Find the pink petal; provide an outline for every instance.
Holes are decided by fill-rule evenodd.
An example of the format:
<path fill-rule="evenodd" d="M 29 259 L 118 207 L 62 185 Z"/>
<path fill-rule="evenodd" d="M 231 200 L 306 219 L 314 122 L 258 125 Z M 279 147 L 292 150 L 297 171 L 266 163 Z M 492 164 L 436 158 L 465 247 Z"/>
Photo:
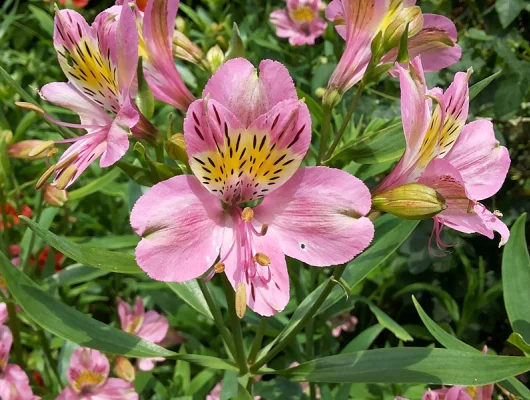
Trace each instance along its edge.
<path fill-rule="evenodd" d="M 129 6 L 122 6 L 117 29 L 116 46 L 117 46 L 118 66 L 118 84 L 120 89 L 128 89 L 136 75 L 138 62 L 138 50 L 139 38 L 136 20 Z"/>
<path fill-rule="evenodd" d="M 292 45 L 313 45 L 318 37 L 322 36 L 327 26 L 326 22 L 319 17 L 315 18 L 309 24 L 299 24 L 293 21 L 286 10 L 275 10 L 270 15 L 270 21 L 276 28 L 276 33 L 278 37 L 285 38 L 289 38 L 289 43 Z"/>
<path fill-rule="evenodd" d="M 138 400 L 139 398 L 138 394 L 135 391 L 133 384 L 124 380 L 116 378 L 109 378 L 104 385 L 98 388 L 97 392 L 90 395 L 90 400 Z"/>
<path fill-rule="evenodd" d="M 225 63 L 208 82 L 203 92 L 203 98 L 209 94 L 211 98 L 217 101 L 234 114 L 246 128 L 259 116 L 266 113 L 281 101 L 289 99 L 297 99 L 296 89 L 287 69 L 281 63 L 270 60 L 262 60 L 259 67 L 259 77 L 255 68 L 248 60 L 241 58 L 236 58 Z"/>
<path fill-rule="evenodd" d="M 40 89 L 40 94 L 44 99 L 54 104 L 71 110 L 77 113 L 80 117 L 82 125 L 93 125 L 104 126 L 109 124 L 112 120 L 104 110 L 104 109 L 74 87 L 71 83 L 59 82 L 55 82 L 46 85 Z"/>
<path fill-rule="evenodd" d="M 2 303 L 4 302 L 0 303 L 0 324 L 4 324 L 7 321 L 8 317 L 7 307 L 6 303 Z"/>
<path fill-rule="evenodd" d="M 56 400 L 88 400 L 85 396 L 77 392 L 70 387 L 66 387 L 60 394 L 57 398 Z"/>
<path fill-rule="evenodd" d="M 10 330 L 7 326 L 0 325 L 0 361 L 7 363 L 9 358 L 9 352 L 10 352 L 13 340 L 12 334 Z"/>
<path fill-rule="evenodd" d="M 40 398 L 33 395 L 27 374 L 17 365 L 9 364 L 0 375 L 0 398 L 4 400 L 36 400 Z"/>
<path fill-rule="evenodd" d="M 121 325 L 121 329 L 128 332 L 132 323 L 133 317 L 132 311 L 130 306 L 129 304 L 118 297 L 117 300 L 118 305 L 117 308 L 118 313 L 120 320 Z"/>
<path fill-rule="evenodd" d="M 284 309 L 289 300 L 289 279 L 285 257 L 280 244 L 275 236 L 269 232 L 264 236 L 253 238 L 253 244 L 252 253 L 255 254 L 259 252 L 265 254 L 270 258 L 271 264 L 267 267 L 256 265 L 256 273 L 254 277 L 247 277 L 242 259 L 237 248 L 232 250 L 226 258 L 226 253 L 233 238 L 229 236 L 223 245 L 221 256 L 225 261 L 225 272 L 235 291 L 240 282 L 245 283 L 247 305 L 258 314 L 265 316 L 271 316 Z M 238 238 L 238 242 L 241 243 L 241 238 Z"/>
<path fill-rule="evenodd" d="M 344 25 L 345 21 L 344 20 L 344 8 L 342 0 L 334 0 L 330 2 L 325 11 L 325 15 L 328 20 L 334 23 L 337 32 L 342 38 L 346 40 L 346 28 Z"/>
<path fill-rule="evenodd" d="M 136 202 L 131 214 L 131 224 L 135 232 L 143 237 L 136 249 L 136 258 L 139 266 L 152 278 L 157 280 L 181 282 L 196 278 L 202 274 L 213 264 L 217 257 L 225 224 L 223 209 L 217 197 L 211 195 L 194 176 L 181 175 L 159 183 L 154 186 Z"/>
<path fill-rule="evenodd" d="M 478 120 L 465 125 L 456 143 L 450 151 L 445 157 L 461 174 L 465 183 L 468 193 L 476 200 L 480 200 L 488 198 L 494 195 L 501 187 L 506 177 L 510 164 L 510 158 L 508 150 L 496 140 L 492 123 L 486 120 Z"/>
<path fill-rule="evenodd" d="M 481 386 L 476 388 L 477 391 L 476 396 L 476 400 L 492 400 L 493 396 L 494 384 L 490 384 L 492 385 Z"/>
<path fill-rule="evenodd" d="M 269 224 L 268 235 L 274 235 L 280 243 L 285 254 L 314 266 L 329 266 L 347 262 L 366 248 L 373 238 L 374 228 L 370 220 L 364 216 L 369 212 L 371 205 L 371 198 L 368 188 L 358 179 L 341 170 L 323 167 L 309 167 L 301 169 L 281 188 L 265 198 L 263 202 L 254 209 L 256 221 Z"/>
<path fill-rule="evenodd" d="M 137 364 L 138 368 L 143 371 L 149 371 L 153 369 L 154 369 L 156 361 L 157 362 L 161 362 L 165 360 L 165 358 L 160 357 L 156 357 L 154 358 L 144 358 L 138 359 Z"/>
<path fill-rule="evenodd" d="M 450 388 L 445 395 L 444 400 L 473 400 L 473 398 L 466 393 L 466 388 L 461 386 L 455 386 L 451 388 Z"/>
<path fill-rule="evenodd" d="M 179 0 L 149 0 L 144 14 L 143 25 L 143 35 L 148 58 L 144 60 L 145 76 L 153 93 L 156 98 L 169 104 L 181 110 L 186 110 L 190 103 L 195 99 L 183 82 L 178 72 L 174 62 L 172 51 L 172 42 L 174 27 L 174 23 L 178 9 L 179 4 Z"/>
<path fill-rule="evenodd" d="M 158 343 L 162 341 L 165 337 L 168 331 L 169 327 L 167 318 L 154 311 L 148 311 L 145 315 L 143 323 L 140 328 L 136 335 L 146 340 L 150 341 L 154 343 Z"/>
<path fill-rule="evenodd" d="M 105 379 L 108 376 L 110 368 L 108 359 L 99 351 L 92 349 L 82 347 L 75 350 L 71 356 L 70 363 L 67 373 L 67 378 L 71 385 L 73 385 L 83 372 L 90 372 L 98 375 Z"/>

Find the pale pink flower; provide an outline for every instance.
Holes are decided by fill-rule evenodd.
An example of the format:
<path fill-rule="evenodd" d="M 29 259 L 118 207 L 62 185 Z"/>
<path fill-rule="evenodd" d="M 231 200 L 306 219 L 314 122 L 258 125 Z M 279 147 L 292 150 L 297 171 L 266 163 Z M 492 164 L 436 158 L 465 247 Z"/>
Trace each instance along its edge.
<path fill-rule="evenodd" d="M 318 15 L 324 6 L 321 0 L 287 0 L 287 9 L 273 11 L 270 15 L 270 21 L 276 28 L 276 35 L 282 38 L 288 38 L 291 45 L 313 45 L 318 37 L 322 36 L 328 24 Z"/>
<path fill-rule="evenodd" d="M 134 311 L 129 304 L 118 298 L 118 314 L 120 318 L 122 330 L 157 344 L 163 341 L 168 332 L 169 326 L 167 318 L 154 311 L 145 312 L 145 308 L 141 297 L 137 296 Z M 155 362 L 166 360 L 161 357 L 155 357 L 153 358 L 143 358 L 138 360 L 138 368 L 145 371 L 152 370 Z"/>
<path fill-rule="evenodd" d="M 8 317 L 7 307 L 6 303 L 2 303 L 4 302 L 0 303 L 0 325 L 5 323 L 7 321 Z"/>
<path fill-rule="evenodd" d="M 332 322 L 333 327 L 331 332 L 333 337 L 337 338 L 344 332 L 354 332 L 358 323 L 358 318 L 348 313 L 345 313 L 331 319 L 331 324 Z"/>
<path fill-rule="evenodd" d="M 29 383 L 29 379 L 26 373 L 18 365 L 8 364 L 9 354 L 13 340 L 11 332 L 7 326 L 0 325 L 0 399 L 5 400 L 36 400 L 40 398 L 33 395 L 33 393 Z"/>
<path fill-rule="evenodd" d="M 398 164 L 373 192 L 380 193 L 400 185 L 416 182 L 429 186 L 437 191 L 445 198 L 447 208 L 434 217 L 435 224 L 434 231 L 438 248 L 448 247 L 440 239 L 441 229 L 445 225 L 464 233 L 479 233 L 493 240 L 495 230 L 501 234 L 500 246 L 505 244 L 509 237 L 509 232 L 505 224 L 500 221 L 495 214 L 489 211 L 478 201 L 491 197 L 500 189 L 506 177 L 510 162 L 509 151 L 496 140 L 492 123 L 486 120 L 479 120 L 466 124 L 469 104 L 468 81 L 469 74 L 457 73 L 453 82 L 445 92 L 438 88 L 427 90 L 420 58 L 416 58 L 411 63 L 408 70 L 398 66 L 401 89 L 401 105 L 403 125 L 407 146 L 404 154 Z"/>
<path fill-rule="evenodd" d="M 67 377 L 70 384 L 57 398 L 57 400 L 138 400 L 139 396 L 134 389 L 133 384 L 122 379 L 108 377 L 110 369 L 109 361 L 103 354 L 96 350 L 85 348 L 78 348 L 73 353 L 70 360 L 70 365 L 67 372 Z"/>
<path fill-rule="evenodd" d="M 362 79 L 372 56 L 371 43 L 378 33 L 382 32 L 382 43 L 380 51 L 381 63 L 393 62 L 397 59 L 399 40 L 409 22 L 409 37 L 408 46 L 410 60 L 421 53 L 426 71 L 436 71 L 451 65 L 458 61 L 461 56 L 461 48 L 456 44 L 457 32 L 454 23 L 446 17 L 432 14 L 422 14 L 415 0 L 333 0 L 326 9 L 326 17 L 336 25 L 337 31 L 346 41 L 346 48 L 328 84 L 328 91 L 337 90 L 342 94 Z"/>
<path fill-rule="evenodd" d="M 325 167 L 298 168 L 309 147 L 311 132 L 311 119 L 306 105 L 298 100 L 295 88 L 287 70 L 282 64 L 269 60 L 261 61 L 259 74 L 247 59 L 237 58 L 225 63 L 209 81 L 203 92 L 203 98 L 194 102 L 188 110 L 184 125 L 184 135 L 191 168 L 195 175 L 178 176 L 157 184 L 138 200 L 131 214 L 132 228 L 143 237 L 136 250 L 136 258 L 139 265 L 152 279 L 181 282 L 202 276 L 219 258 L 217 272 L 225 272 L 236 292 L 236 296 L 244 296 L 248 305 L 259 314 L 268 316 L 284 309 L 289 299 L 289 282 L 285 254 L 315 266 L 329 266 L 347 262 L 366 248 L 373 238 L 374 227 L 366 216 L 371 204 L 369 192 L 361 181 L 343 171 Z M 243 208 L 246 203 L 262 200 L 260 204 L 252 208 Z"/>
<path fill-rule="evenodd" d="M 54 183 L 61 189 L 70 186 L 86 168 L 99 157 L 102 168 L 112 165 L 124 155 L 129 145 L 129 133 L 132 129 L 136 137 L 145 138 L 147 134 L 143 131 L 149 123 L 138 111 L 132 101 L 138 56 L 138 34 L 135 19 L 129 7 L 114 6 L 100 13 L 90 26 L 80 14 L 71 10 L 61 10 L 56 13 L 55 20 L 54 45 L 57 52 L 59 62 L 69 82 L 56 82 L 45 85 L 39 92 L 44 99 L 60 106 L 71 109 L 79 115 L 82 124 L 74 124 L 58 121 L 46 115 L 49 120 L 63 126 L 86 129 L 87 134 L 76 138 L 57 141 L 57 143 L 73 143 L 61 156 L 57 165 L 49 169 L 49 174 L 55 172 Z"/>
<path fill-rule="evenodd" d="M 155 98 L 171 105 L 178 109 L 185 111 L 195 99 L 182 80 L 174 63 L 172 47 L 175 21 L 179 5 L 179 0 L 149 0 L 144 12 L 142 33 L 144 43 L 140 43 L 140 54 L 143 58 L 143 64 L 145 77 Z"/>

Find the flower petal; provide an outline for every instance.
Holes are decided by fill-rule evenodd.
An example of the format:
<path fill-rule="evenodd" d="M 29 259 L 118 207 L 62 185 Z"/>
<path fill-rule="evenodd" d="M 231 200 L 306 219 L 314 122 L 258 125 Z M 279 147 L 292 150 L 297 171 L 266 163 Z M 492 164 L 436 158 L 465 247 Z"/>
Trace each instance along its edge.
<path fill-rule="evenodd" d="M 133 314 L 131 308 L 129 304 L 118 297 L 117 300 L 117 309 L 118 315 L 120 319 L 121 329 L 128 332 L 131 326 L 133 318 Z"/>
<path fill-rule="evenodd" d="M 162 341 L 165 337 L 168 331 L 169 327 L 168 321 L 166 317 L 154 311 L 148 311 L 145 315 L 143 322 L 139 330 L 136 335 L 146 340 L 150 341 L 154 343 L 158 343 Z"/>
<path fill-rule="evenodd" d="M 101 386 L 107 378 L 110 370 L 110 365 L 108 360 L 100 351 L 82 347 L 76 349 L 73 353 L 70 359 L 70 364 L 67 373 L 67 378 L 74 390 L 80 391 L 84 389 L 95 389 Z"/>
<path fill-rule="evenodd" d="M 116 40 L 118 64 L 118 85 L 121 90 L 129 88 L 135 77 L 137 72 L 139 37 L 135 17 L 130 7 L 127 5 L 122 7 L 117 29 L 117 35 Z"/>
<path fill-rule="evenodd" d="M 510 164 L 510 158 L 509 153 L 506 147 L 500 145 L 495 136 L 492 123 L 486 120 L 477 120 L 464 126 L 463 130 L 454 146 L 445 157 L 461 174 L 465 183 L 467 191 L 474 200 L 480 200 L 488 198 L 494 195 L 501 187 L 506 177 Z"/>
<path fill-rule="evenodd" d="M 12 334 L 10 330 L 7 326 L 0 325 L 0 364 L 7 363 L 9 358 L 9 354 L 11 349 L 13 338 Z"/>
<path fill-rule="evenodd" d="M 268 112 L 281 101 L 289 99 L 297 99 L 296 89 L 287 69 L 281 63 L 270 60 L 262 60 L 259 66 L 259 76 L 253 65 L 247 60 L 243 58 L 238 58 L 227 61 L 208 82 L 203 92 L 203 99 L 209 94 L 211 98 L 217 101 L 234 114 L 237 119 L 247 128 L 257 117 Z"/>
<path fill-rule="evenodd" d="M 137 363 L 138 369 L 142 370 L 143 371 L 149 371 L 153 369 L 154 369 L 156 361 L 157 362 L 161 362 L 165 360 L 165 358 L 159 357 L 156 357 L 152 358 L 144 358 L 138 359 Z"/>
<path fill-rule="evenodd" d="M 217 257 L 225 224 L 224 212 L 218 199 L 210 194 L 194 176 L 181 175 L 159 183 L 154 186 L 136 202 L 131 214 L 131 224 L 135 232 L 143 237 L 136 249 L 136 258 L 139 266 L 154 280 L 181 282 L 196 278 L 202 274 L 213 264 Z"/>
<path fill-rule="evenodd" d="M 370 211 L 371 197 L 368 188 L 358 179 L 341 170 L 323 167 L 308 167 L 301 169 L 285 184 L 281 188 L 265 198 L 261 204 L 254 208 L 255 218 L 258 222 L 270 224 L 267 235 L 275 236 L 281 245 L 285 254 L 314 266 L 329 266 L 347 262 L 366 248 L 373 239 L 374 229 L 372 222 L 364 216 Z"/>
<path fill-rule="evenodd" d="M 143 35 L 147 57 L 143 62 L 145 77 L 154 95 L 157 99 L 167 103 L 181 110 L 186 110 L 194 98 L 183 82 L 175 65 L 172 52 L 172 43 L 175 20 L 180 0 L 149 0 L 144 14 L 143 25 Z"/>
<path fill-rule="evenodd" d="M 108 378 L 104 385 L 98 388 L 97 392 L 90 396 L 90 400 L 139 400 L 139 395 L 135 391 L 133 384 L 124 380 L 116 378 Z"/>
<path fill-rule="evenodd" d="M 344 16 L 344 8 L 342 0 L 334 0 L 330 2 L 326 8 L 325 13 L 326 18 L 333 23 L 337 32 L 342 38 L 346 40 L 346 30 Z"/>
<path fill-rule="evenodd" d="M 2 303 L 4 302 L 0 303 L 0 324 L 4 324 L 7 321 L 8 317 L 7 307 L 6 303 Z"/>
<path fill-rule="evenodd" d="M 0 377 L 0 398 L 7 400 L 35 400 L 40 398 L 33 395 L 31 387 L 29 383 L 29 379 L 25 371 L 17 365 L 11 364 L 6 366 Z"/>

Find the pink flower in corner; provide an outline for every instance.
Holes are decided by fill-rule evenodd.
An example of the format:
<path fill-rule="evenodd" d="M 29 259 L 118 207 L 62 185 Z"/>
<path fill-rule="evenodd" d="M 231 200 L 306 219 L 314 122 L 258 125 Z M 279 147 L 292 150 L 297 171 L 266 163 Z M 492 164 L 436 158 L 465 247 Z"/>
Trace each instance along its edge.
<path fill-rule="evenodd" d="M 40 398 L 33 395 L 33 393 L 29 383 L 29 379 L 26 373 L 18 365 L 12 364 L 8 364 L 9 354 L 13 340 L 11 332 L 7 326 L 0 325 L 0 399 L 7 400 L 36 400 Z"/>
<path fill-rule="evenodd" d="M 109 361 L 103 354 L 96 350 L 85 348 L 78 348 L 73 353 L 70 360 L 70 365 L 67 372 L 67 376 L 70 386 L 64 389 L 62 393 L 57 397 L 57 400 L 138 400 L 139 397 L 131 383 L 121 379 L 108 377 L 110 369 Z"/>
<path fill-rule="evenodd" d="M 138 35 L 135 19 L 129 7 L 114 6 L 100 13 L 91 27 L 79 13 L 71 10 L 58 10 L 55 17 L 54 44 L 61 67 L 70 82 L 56 82 L 45 85 L 39 92 L 44 99 L 60 106 L 71 109 L 79 115 L 82 124 L 72 124 L 56 120 L 46 115 L 49 120 L 63 126 L 85 129 L 87 134 L 76 138 L 57 141 L 56 143 L 73 143 L 61 156 L 56 166 L 51 167 L 44 177 L 55 174 L 54 183 L 61 190 L 71 185 L 86 168 L 100 156 L 100 167 L 108 167 L 120 159 L 128 149 L 130 131 L 134 130 L 136 137 L 145 137 L 145 133 L 138 128 L 148 123 L 132 103 L 131 95 L 133 90 L 138 54 Z"/>
<path fill-rule="evenodd" d="M 136 250 L 136 260 L 152 279 L 181 282 L 200 277 L 217 261 L 216 272 L 225 272 L 240 299 L 260 314 L 269 316 L 284 309 L 289 299 L 289 282 L 285 254 L 315 266 L 327 266 L 344 263 L 363 251 L 372 240 L 374 231 L 371 221 L 366 216 L 371 204 L 369 191 L 362 182 L 344 171 L 323 167 L 298 168 L 309 147 L 311 131 L 311 122 L 307 106 L 297 98 L 296 90 L 287 70 L 282 64 L 268 60 L 260 62 L 259 74 L 247 59 L 238 58 L 225 63 L 210 80 L 203 91 L 203 98 L 194 102 L 188 110 L 184 125 L 184 133 L 187 151 L 194 176 L 178 176 L 157 184 L 139 199 L 131 213 L 131 223 L 134 230 L 143 237 Z M 243 208 L 260 201 L 259 205 Z"/>
<path fill-rule="evenodd" d="M 324 6 L 321 0 L 287 0 L 287 9 L 273 11 L 270 15 L 270 21 L 276 28 L 276 33 L 279 37 L 288 38 L 291 45 L 313 45 L 318 37 L 322 36 L 328 24 L 318 15 Z"/>
<path fill-rule="evenodd" d="M 328 90 L 338 90 L 343 93 L 360 81 L 364 74 L 372 56 L 371 43 L 380 31 L 382 35 L 382 46 L 380 50 L 381 63 L 393 62 L 397 59 L 399 42 L 408 22 L 409 24 L 409 39 L 408 44 L 410 60 L 421 53 L 426 71 L 436 71 L 451 65 L 458 61 L 461 56 L 461 48 L 456 44 L 457 38 L 457 32 L 454 23 L 444 16 L 431 14 L 422 14 L 420 8 L 415 5 L 416 0 L 333 0 L 326 9 L 326 17 L 335 24 L 337 31 L 346 41 L 346 48 L 338 64 L 329 81 Z"/>
<path fill-rule="evenodd" d="M 169 329 L 167 318 L 154 311 L 145 312 L 145 308 L 141 297 L 137 296 L 133 311 L 130 305 L 119 298 L 117 299 L 118 303 L 118 314 L 120 318 L 122 330 L 154 343 L 160 343 L 165 339 Z M 138 360 L 138 368 L 145 371 L 152 370 L 155 362 L 166 360 L 160 356 L 154 358 L 143 358 Z"/>
<path fill-rule="evenodd" d="M 4 302 L 0 303 L 0 325 L 5 323 L 7 321 L 8 317 L 7 307 L 6 303 L 2 303 Z"/>
<path fill-rule="evenodd" d="M 501 245 L 505 244 L 509 237 L 509 232 L 505 224 L 500 221 L 496 214 L 490 212 L 478 201 L 491 197 L 500 189 L 506 177 L 510 163 L 509 151 L 496 140 L 492 123 L 486 120 L 479 120 L 466 124 L 469 104 L 468 82 L 469 74 L 457 73 L 453 82 L 445 92 L 438 88 L 427 90 L 421 62 L 419 57 L 412 61 L 408 70 L 398 66 L 400 78 L 403 126 L 407 145 L 405 152 L 398 164 L 373 192 L 377 194 L 404 184 L 416 182 L 432 187 L 445 198 L 447 208 L 434 217 L 435 225 L 433 232 L 439 248 L 447 247 L 440 239 L 441 229 L 445 225 L 464 233 L 479 233 L 493 240 L 495 230 L 501 234 Z"/>

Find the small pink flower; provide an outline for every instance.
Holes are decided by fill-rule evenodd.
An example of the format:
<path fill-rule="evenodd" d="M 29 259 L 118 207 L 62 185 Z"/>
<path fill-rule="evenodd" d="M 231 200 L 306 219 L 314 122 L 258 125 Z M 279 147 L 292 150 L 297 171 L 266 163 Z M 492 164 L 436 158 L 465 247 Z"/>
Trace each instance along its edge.
<path fill-rule="evenodd" d="M 495 214 L 489 211 L 478 201 L 492 197 L 501 187 L 507 174 L 510 163 L 509 151 L 496 140 L 492 123 L 486 120 L 479 120 L 466 124 L 469 104 L 468 81 L 469 74 L 457 73 L 453 82 L 445 92 L 438 88 L 427 90 L 422 67 L 419 57 L 412 61 L 408 70 L 398 66 L 400 78 L 403 126 L 407 145 L 405 152 L 398 164 L 373 192 L 380 193 L 403 184 L 417 182 L 428 186 L 439 192 L 446 200 L 447 208 L 434 217 L 435 225 L 433 232 L 439 248 L 448 247 L 440 239 L 441 229 L 445 225 L 464 233 L 479 233 L 493 240 L 495 230 L 501 234 L 500 246 L 505 244 L 509 237 L 509 232 L 505 224 L 500 221 Z"/>
<path fill-rule="evenodd" d="M 318 15 L 323 7 L 322 0 L 287 0 L 287 9 L 273 11 L 270 15 L 270 21 L 276 28 L 276 33 L 279 37 L 288 38 L 291 45 L 313 45 L 318 37 L 322 36 L 328 24 Z"/>
<path fill-rule="evenodd" d="M 59 10 L 55 17 L 54 45 L 57 53 L 59 62 L 69 82 L 56 82 L 45 85 L 40 92 L 43 98 L 55 104 L 72 110 L 79 115 L 82 124 L 74 124 L 58 121 L 46 115 L 49 120 L 63 126 L 86 129 L 87 134 L 76 138 L 57 141 L 57 143 L 74 143 L 62 155 L 56 165 L 49 170 L 49 174 L 55 172 L 54 184 L 60 189 L 64 189 L 73 183 L 84 170 L 100 156 L 100 167 L 107 167 L 112 165 L 124 155 L 129 146 L 129 133 L 139 122 L 146 120 L 137 110 L 131 100 L 138 56 L 138 34 L 135 19 L 129 7 L 114 6 L 100 13 L 96 18 L 93 24 L 89 25 L 81 15 L 71 10 Z"/>
<path fill-rule="evenodd" d="M 7 321 L 8 317 L 7 307 L 6 303 L 2 303 L 4 302 L 0 303 L 0 325 L 5 323 Z"/>
<path fill-rule="evenodd" d="M 342 332 L 354 332 L 358 323 L 358 318 L 348 313 L 343 314 L 338 316 L 331 319 L 331 321 L 334 327 L 332 329 L 332 336 L 336 338 L 340 336 Z"/>
<path fill-rule="evenodd" d="M 110 368 L 109 361 L 103 354 L 98 351 L 87 348 L 79 348 L 74 351 L 71 358 L 67 376 L 70 386 L 64 389 L 62 393 L 56 398 L 59 400 L 138 400 L 138 395 L 134 390 L 133 384 L 121 379 L 108 377 Z"/>
<path fill-rule="evenodd" d="M 29 383 L 29 379 L 27 375 L 18 365 L 8 364 L 9 354 L 13 340 L 11 332 L 7 326 L 0 325 L 0 399 L 5 400 L 36 400 L 40 398 L 33 395 L 33 393 Z"/>
<path fill-rule="evenodd" d="M 420 9 L 415 4 L 416 0 L 400 1 L 378 0 L 333 0 L 326 9 L 326 17 L 335 24 L 337 31 L 346 41 L 346 48 L 338 64 L 329 81 L 328 90 L 336 89 L 343 93 L 360 81 L 364 74 L 372 56 L 371 43 L 378 33 L 382 32 L 383 43 L 381 63 L 394 62 L 397 57 L 399 40 L 408 22 L 409 24 L 409 39 L 408 46 L 410 60 L 421 53 L 426 71 L 436 71 L 451 65 L 458 61 L 461 56 L 461 48 L 456 44 L 457 34 L 455 25 L 447 18 L 439 15 L 429 14 L 422 14 Z"/>
<path fill-rule="evenodd" d="M 120 318 L 122 330 L 157 344 L 163 341 L 168 332 L 169 326 L 167 318 L 154 311 L 145 312 L 144 304 L 141 298 L 137 296 L 134 309 L 133 311 L 129 304 L 118 298 L 118 314 Z M 153 358 L 138 359 L 138 368 L 145 371 L 152 370 L 155 362 L 166 360 L 160 356 Z"/>
<path fill-rule="evenodd" d="M 194 102 L 188 110 L 184 125 L 186 147 L 193 175 L 181 175 L 157 184 L 138 200 L 131 214 L 132 228 L 143 238 L 136 249 L 136 260 L 152 279 L 181 282 L 197 278 L 203 274 L 218 260 L 216 271 L 225 272 L 242 304 L 246 303 L 259 314 L 269 316 L 284 309 L 289 299 L 289 282 L 285 254 L 316 266 L 328 266 L 344 263 L 363 251 L 372 240 L 374 231 L 371 221 L 365 217 L 371 205 L 368 189 L 361 181 L 343 171 L 325 167 L 298 168 L 309 147 L 311 132 L 311 119 L 306 105 L 298 99 L 294 85 L 287 70 L 282 64 L 268 60 L 260 62 L 260 74 L 246 59 L 238 58 L 225 63 L 209 81 L 203 92 L 203 98 Z M 262 201 L 258 206 L 243 208 L 245 203 Z"/>

